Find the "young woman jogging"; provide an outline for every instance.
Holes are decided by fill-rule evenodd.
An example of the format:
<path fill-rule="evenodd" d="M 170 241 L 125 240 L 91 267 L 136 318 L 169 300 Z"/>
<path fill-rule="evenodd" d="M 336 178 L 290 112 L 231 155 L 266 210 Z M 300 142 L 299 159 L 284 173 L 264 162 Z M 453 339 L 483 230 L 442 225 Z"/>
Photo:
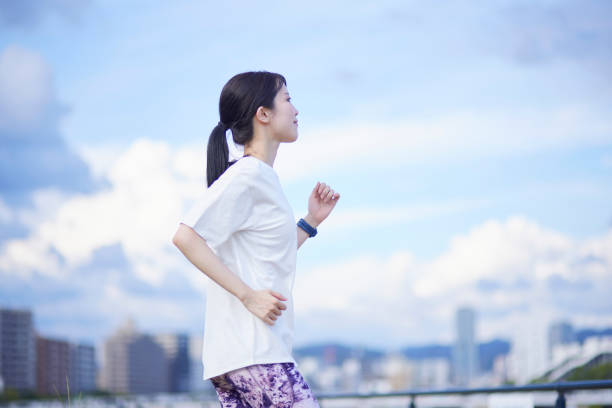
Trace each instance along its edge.
<path fill-rule="evenodd" d="M 172 241 L 192 264 L 208 276 L 206 292 L 206 310 L 203 349 L 204 380 L 210 379 L 216 390 L 222 407 L 319 407 L 315 397 L 299 372 L 292 354 L 294 322 L 292 291 L 295 275 L 297 250 L 307 238 L 315 235 L 317 226 L 325 220 L 337 203 L 340 195 L 324 183 L 317 182 L 308 199 L 308 214 L 296 224 L 292 209 L 283 192 L 273 165 L 280 144 L 297 141 L 297 110 L 291 103 L 284 76 L 264 71 L 241 73 L 231 78 L 223 88 L 219 101 L 220 120 L 210 135 L 207 150 L 207 187 L 180 222 Z"/>

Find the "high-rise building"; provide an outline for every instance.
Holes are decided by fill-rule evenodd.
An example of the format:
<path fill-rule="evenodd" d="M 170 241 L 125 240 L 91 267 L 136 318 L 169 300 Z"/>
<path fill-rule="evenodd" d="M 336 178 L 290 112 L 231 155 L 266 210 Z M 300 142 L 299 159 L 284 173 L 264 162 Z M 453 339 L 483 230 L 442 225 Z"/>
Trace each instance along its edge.
<path fill-rule="evenodd" d="M 456 313 L 456 339 L 453 350 L 453 378 L 456 385 L 468 386 L 479 374 L 479 362 L 478 349 L 475 336 L 476 328 L 475 326 L 476 318 L 474 310 L 470 308 L 459 308 Z"/>
<path fill-rule="evenodd" d="M 36 346 L 32 315 L 31 310 L 4 309 L 0 309 L 0 377 L 2 377 L 4 389 L 29 390 L 35 390 L 36 386 Z"/>
<path fill-rule="evenodd" d="M 67 341 L 47 338 L 37 335 L 36 342 L 37 362 L 36 366 L 37 376 L 37 392 L 44 395 L 57 395 L 55 394 L 66 395 L 68 392 L 69 386 L 67 382 L 69 382 L 70 352 L 70 346 Z"/>
<path fill-rule="evenodd" d="M 125 325 L 119 328 L 116 333 L 106 340 L 104 346 L 104 362 L 102 372 L 102 386 L 110 392 L 139 393 L 167 392 L 168 388 L 167 364 L 163 348 L 149 335 L 138 333 L 132 320 L 128 320 Z"/>
<path fill-rule="evenodd" d="M 95 351 L 93 346 L 72 343 L 62 340 L 46 338 L 39 335 L 36 339 L 37 357 L 37 392 L 46 395 L 66 394 L 75 395 L 80 392 L 86 392 L 95 390 Z"/>
<path fill-rule="evenodd" d="M 554 323 L 550 324 L 549 328 L 548 337 L 548 342 L 549 356 L 552 360 L 552 355 L 554 347 L 560 345 L 568 344 L 572 343 L 576 341 L 575 333 L 573 327 L 570 323 L 563 321 L 559 321 Z"/>
<path fill-rule="evenodd" d="M 95 360 L 95 349 L 93 345 L 77 344 L 70 344 L 70 365 L 69 378 L 71 378 L 70 385 L 70 390 L 71 394 L 76 394 L 80 392 L 87 392 L 96 390 L 95 380 L 97 368 Z"/>
<path fill-rule="evenodd" d="M 185 334 L 159 334 L 154 336 L 154 340 L 163 348 L 168 365 L 168 383 L 170 392 L 186 392 L 190 390 L 190 367 L 189 344 L 189 337 Z"/>

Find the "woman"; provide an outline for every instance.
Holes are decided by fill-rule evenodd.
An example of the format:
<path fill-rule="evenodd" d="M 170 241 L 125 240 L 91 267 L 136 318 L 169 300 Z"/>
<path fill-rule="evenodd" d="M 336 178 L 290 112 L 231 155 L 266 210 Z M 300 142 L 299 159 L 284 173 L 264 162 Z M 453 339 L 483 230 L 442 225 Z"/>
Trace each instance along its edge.
<path fill-rule="evenodd" d="M 172 241 L 187 258 L 212 280 L 207 280 L 206 311 L 203 350 L 204 380 L 210 379 L 218 394 L 222 407 L 319 407 L 318 403 L 297 368 L 297 364 L 292 356 L 293 328 L 293 310 L 292 291 L 295 273 L 297 250 L 307 238 L 316 235 L 316 228 L 330 213 L 341 196 L 324 183 L 316 183 L 308 200 L 308 214 L 295 225 L 295 219 L 273 166 L 280 143 L 297 141 L 297 109 L 291 104 L 284 76 L 268 72 L 246 72 L 232 77 L 222 89 L 219 106 L 221 119 L 210 135 L 207 150 L 207 188 L 181 220 Z"/>

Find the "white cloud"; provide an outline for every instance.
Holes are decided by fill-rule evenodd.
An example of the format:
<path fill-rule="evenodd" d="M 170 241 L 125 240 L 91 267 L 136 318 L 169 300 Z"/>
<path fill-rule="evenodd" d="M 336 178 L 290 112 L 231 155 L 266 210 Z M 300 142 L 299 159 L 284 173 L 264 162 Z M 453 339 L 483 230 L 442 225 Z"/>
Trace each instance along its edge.
<path fill-rule="evenodd" d="M 32 229 L 34 229 L 43 222 L 54 217 L 61 206 L 71 198 L 70 194 L 62 192 L 54 188 L 46 188 L 33 191 L 30 196 L 31 200 L 31 207 L 16 208 L 13 212 L 16 221 Z"/>
<path fill-rule="evenodd" d="M 380 342 L 397 345 L 430 341 L 453 341 L 454 311 L 463 304 L 474 307 L 479 315 L 478 334 L 481 340 L 502 336 L 511 338 L 515 328 L 535 314 L 548 321 L 565 317 L 581 327 L 612 324 L 612 313 L 602 314 L 601 310 L 612 310 L 612 306 L 606 293 L 612 283 L 612 231 L 605 235 L 577 242 L 555 231 L 544 228 L 522 216 L 513 216 L 504 221 L 490 220 L 453 239 L 448 249 L 438 257 L 424 262 L 416 262 L 412 253 L 405 251 L 399 252 L 386 259 L 368 255 L 337 263 L 298 272 L 294 289 L 298 323 L 301 318 L 305 327 L 320 327 L 322 332 L 303 334 L 311 340 L 331 337 L 342 339 L 344 331 L 359 332 L 363 342 Z M 478 286 L 483 279 L 494 284 L 494 288 L 484 289 Z M 567 283 L 563 288 L 552 287 L 551 279 Z M 342 327 L 337 325 L 337 318 L 346 319 Z M 346 326 L 351 324 L 359 326 L 361 330 Z M 381 336 L 394 336 L 382 340 Z"/>
<path fill-rule="evenodd" d="M 489 220 L 454 238 L 445 252 L 430 261 L 418 261 L 410 251 L 400 251 L 387 258 L 370 253 L 297 272 L 294 291 L 298 326 L 319 328 L 306 335 L 312 341 L 323 335 L 345 338 L 337 323 L 340 318 L 350 327 L 347 332 L 373 341 L 402 344 L 418 341 L 451 341 L 454 311 L 459 305 L 468 304 L 482 312 L 479 335 L 483 338 L 506 334 L 534 309 L 548 317 L 566 316 L 577 322 L 611 323 L 612 316 L 602 315 L 601 309 L 610 306 L 600 287 L 610 284 L 612 261 L 612 233 L 582 241 L 576 241 L 556 231 L 544 228 L 521 215 L 504 220 Z M 125 254 L 132 278 L 163 292 L 164 285 L 177 274 L 194 288 L 202 289 L 204 278 L 170 243 L 180 216 L 203 187 L 204 179 L 202 150 L 192 147 L 173 150 L 166 143 L 139 139 L 121 154 L 103 156 L 108 162 L 98 164 L 99 171 L 108 178 L 109 188 L 89 195 L 64 196 L 51 190 L 37 192 L 34 209 L 20 215 L 34 231 L 28 238 L 8 240 L 0 253 L 0 270 L 25 281 L 39 274 L 56 278 L 58 282 L 69 282 L 83 265 L 87 265 L 97 248 L 118 243 Z M 441 204 L 432 203 L 404 208 L 378 209 L 355 209 L 340 213 L 328 227 L 341 231 L 355 215 L 369 225 L 410 221 L 489 205 L 491 201 L 463 199 Z M 131 300 L 131 289 L 114 280 L 96 279 L 92 283 L 109 298 L 116 298 L 144 322 L 154 322 L 159 306 L 171 302 L 154 295 L 139 295 Z M 108 303 L 99 304 L 101 315 L 107 315 Z M 169 306 L 166 319 L 180 310 Z M 481 281 L 493 282 L 489 289 L 478 286 Z M 377 329 L 376 339 L 372 339 L 369 328 Z M 552 284 L 560 285 L 561 289 L 550 288 Z M 575 306 L 570 296 L 578 297 Z M 77 307 L 69 301 L 65 307 Z"/>
<path fill-rule="evenodd" d="M 36 236 L 31 236 L 24 239 L 12 240 L 5 243 L 0 256 L 0 269 L 7 273 L 21 276 L 27 280 L 33 277 L 35 272 L 48 276 L 61 277 L 65 277 L 67 271 L 62 266 L 62 261 L 54 251 L 52 245 Z"/>
<path fill-rule="evenodd" d="M 159 285 L 166 274 L 172 273 L 180 259 L 175 248 L 169 245 L 179 217 L 203 187 L 205 163 L 202 149 L 190 146 L 173 150 L 165 143 L 139 139 L 122 152 L 116 146 L 101 149 L 99 156 L 93 147 L 80 149 L 99 177 L 106 177 L 110 187 L 92 194 L 66 195 L 54 189 L 38 190 L 33 195 L 33 208 L 16 211 L 16 217 L 33 231 L 29 238 L 7 241 L 0 257 L 0 266 L 5 270 L 30 276 L 34 271 L 49 276 L 66 276 L 67 271 L 89 262 L 93 251 L 102 246 L 120 243 L 138 277 L 149 283 Z M 490 204 L 489 200 L 461 199 L 443 203 L 428 203 L 407 207 L 388 209 L 363 208 L 339 211 L 326 228 L 341 230 L 357 217 L 362 221 L 360 226 L 407 222 L 426 217 L 463 211 L 468 208 L 478 208 Z M 22 259 L 27 253 L 31 253 L 27 260 Z"/>
<path fill-rule="evenodd" d="M 522 217 L 512 217 L 505 224 L 492 220 L 476 227 L 466 235 L 453 238 L 449 250 L 426 267 L 422 278 L 415 282 L 415 292 L 422 296 L 439 295 L 459 286 L 468 284 L 482 278 L 493 278 L 507 281 L 506 276 L 515 279 L 520 276 L 529 279 L 533 277 L 541 281 L 555 272 L 560 272 L 567 276 L 568 271 L 558 268 L 559 264 L 564 265 L 574 256 L 572 252 L 573 245 L 571 240 L 556 232 L 544 230 L 535 224 Z"/>
<path fill-rule="evenodd" d="M 0 258 L 2 268 L 13 273 L 38 272 L 43 274 L 62 275 L 58 269 L 59 261 L 55 251 L 66 261 L 66 270 L 75 268 L 88 262 L 94 250 L 99 247 L 116 243 L 121 244 L 137 275 L 146 282 L 160 284 L 165 274 L 174 270 L 181 259 L 175 255 L 176 249 L 169 245 L 171 238 L 184 205 L 196 196 L 202 185 L 203 178 L 181 160 L 198 162 L 191 149 L 181 149 L 175 154 L 165 143 L 156 143 L 141 139 L 136 141 L 124 152 L 113 160 L 106 175 L 110 183 L 110 188 L 90 195 L 74 195 L 58 204 L 53 213 L 49 213 L 49 208 L 39 204 L 34 208 L 39 210 L 22 214 L 35 229 L 28 238 L 8 241 Z M 44 197 L 53 197 L 53 192 L 47 191 Z M 49 263 L 49 257 L 55 258 L 57 262 Z M 57 204 L 60 199 L 55 199 L 50 201 Z"/>

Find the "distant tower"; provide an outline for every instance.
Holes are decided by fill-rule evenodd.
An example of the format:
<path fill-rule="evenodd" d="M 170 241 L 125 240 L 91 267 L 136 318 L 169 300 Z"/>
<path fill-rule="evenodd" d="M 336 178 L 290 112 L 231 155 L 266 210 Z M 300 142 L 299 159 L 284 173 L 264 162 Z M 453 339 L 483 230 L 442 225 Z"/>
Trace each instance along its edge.
<path fill-rule="evenodd" d="M 186 392 L 190 391 L 190 367 L 189 344 L 189 338 L 187 334 L 157 334 L 154 339 L 164 350 L 168 364 L 169 386 L 168 392 Z"/>
<path fill-rule="evenodd" d="M 3 381 L 4 389 L 11 388 L 18 390 L 35 390 L 36 386 L 36 341 L 31 310 L 0 309 L 0 377 Z"/>
<path fill-rule="evenodd" d="M 558 345 L 566 344 L 571 343 L 576 341 L 575 333 L 573 327 L 570 323 L 564 321 L 561 321 L 553 323 L 549 326 L 548 339 L 549 358 L 552 359 L 553 348 Z"/>
<path fill-rule="evenodd" d="M 473 379 L 478 375 L 479 360 L 478 351 L 475 335 L 475 321 L 476 319 L 474 310 L 469 308 L 459 308 L 456 313 L 456 340 L 453 350 L 453 362 L 454 384 L 462 386 L 468 386 Z"/>
<path fill-rule="evenodd" d="M 70 383 L 70 392 L 75 394 L 79 392 L 85 392 L 96 390 L 95 379 L 97 369 L 95 357 L 95 348 L 93 345 L 83 344 L 70 344 L 70 378 L 72 379 Z"/>
<path fill-rule="evenodd" d="M 168 388 L 167 364 L 164 351 L 160 345 L 155 342 L 151 336 L 143 334 L 137 332 L 133 321 L 129 320 L 116 333 L 105 341 L 104 348 L 104 364 L 102 374 L 102 384 L 105 389 L 112 392 L 139 393 L 166 392 Z"/>
<path fill-rule="evenodd" d="M 57 339 L 46 338 L 38 335 L 36 338 L 37 362 L 37 393 L 44 395 L 57 395 L 55 394 L 67 395 L 69 388 L 67 381 L 73 383 L 74 379 L 69 376 L 70 364 L 70 345 L 68 341 Z M 74 392 L 74 388 L 70 391 Z"/>

